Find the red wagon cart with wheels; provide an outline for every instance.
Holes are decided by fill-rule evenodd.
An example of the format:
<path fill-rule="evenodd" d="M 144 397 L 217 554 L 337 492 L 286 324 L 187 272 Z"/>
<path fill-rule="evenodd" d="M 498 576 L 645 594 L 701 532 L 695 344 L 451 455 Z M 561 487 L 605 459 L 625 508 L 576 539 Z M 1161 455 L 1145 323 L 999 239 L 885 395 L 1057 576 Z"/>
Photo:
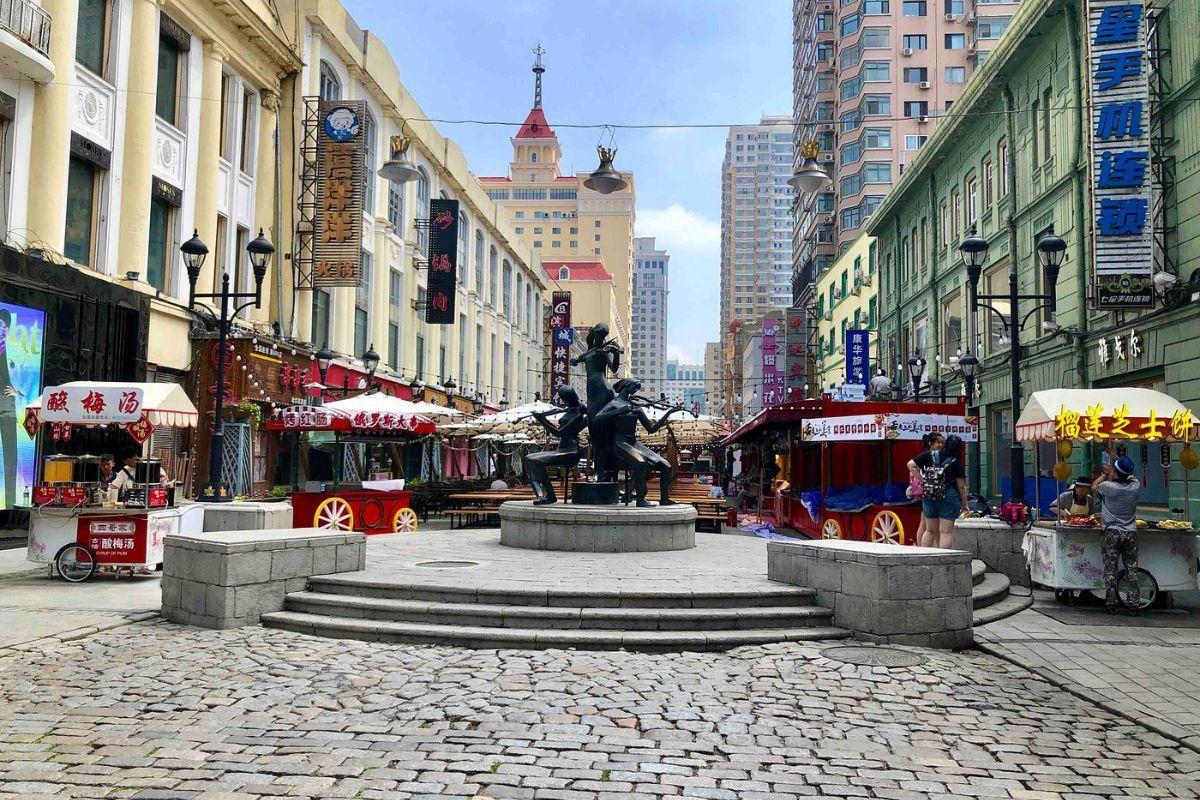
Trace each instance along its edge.
<path fill-rule="evenodd" d="M 423 416 L 404 412 L 406 401 L 380 394 L 367 394 L 323 406 L 297 406 L 281 409 L 265 424 L 268 429 L 292 432 L 332 434 L 332 480 L 319 491 L 292 491 L 293 526 L 364 532 L 368 534 L 415 532 L 418 526 L 417 515 L 410 506 L 411 492 L 404 490 L 404 479 L 391 476 L 403 472 L 399 446 L 435 432 L 435 424 Z M 353 460 L 354 481 L 345 481 L 347 457 Z M 381 476 L 375 466 L 389 466 Z"/>

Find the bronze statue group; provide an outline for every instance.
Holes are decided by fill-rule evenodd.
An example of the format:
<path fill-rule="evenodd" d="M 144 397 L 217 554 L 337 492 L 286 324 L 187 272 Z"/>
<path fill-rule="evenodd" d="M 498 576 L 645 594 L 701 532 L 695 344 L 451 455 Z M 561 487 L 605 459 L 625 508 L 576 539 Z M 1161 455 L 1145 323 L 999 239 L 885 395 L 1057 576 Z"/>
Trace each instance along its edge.
<path fill-rule="evenodd" d="M 638 507 L 650 506 L 646 498 L 649 472 L 656 471 L 660 478 L 660 505 L 673 505 L 668 495 L 672 470 L 668 460 L 635 440 L 638 424 L 652 434 L 667 425 L 672 414 L 685 409 L 678 406 L 665 406 L 637 395 L 642 383 L 632 378 L 619 379 L 610 387 L 606 380 L 607 372 L 618 372 L 622 350 L 616 342 L 607 340 L 609 329 L 605 323 L 599 323 L 587 334 L 587 351 L 571 360 L 572 367 L 583 363 L 586 374 L 587 405 L 583 407 L 575 389 L 568 385 L 559 386 L 556 392 L 563 407 L 551 411 L 535 413 L 533 417 L 559 441 L 558 449 L 524 456 L 525 469 L 538 499 L 533 503 L 541 505 L 557 502 L 548 470 L 552 466 L 569 467 L 578 464 L 583 452 L 579 437 L 584 428 L 588 430 L 595 472 L 599 481 L 615 481 L 621 467 L 632 474 L 634 495 Z M 666 413 L 653 422 L 644 409 L 655 406 L 666 409 Z M 557 424 L 550 419 L 559 416 Z"/>

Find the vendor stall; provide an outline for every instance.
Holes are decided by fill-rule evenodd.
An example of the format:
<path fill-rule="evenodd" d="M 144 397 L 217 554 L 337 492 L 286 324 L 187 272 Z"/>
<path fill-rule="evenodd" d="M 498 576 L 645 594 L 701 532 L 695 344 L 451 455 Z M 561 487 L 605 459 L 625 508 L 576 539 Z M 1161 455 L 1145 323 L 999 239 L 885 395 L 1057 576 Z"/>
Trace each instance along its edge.
<path fill-rule="evenodd" d="M 1016 425 L 1016 439 L 1021 442 L 1054 441 L 1059 459 L 1052 470 L 1056 479 L 1065 482 L 1074 470 L 1068 460 L 1079 442 L 1097 443 L 1104 457 L 1115 458 L 1128 443 L 1153 442 L 1162 444 L 1164 468 L 1176 457 L 1184 472 L 1184 496 L 1190 493 L 1188 473 L 1200 463 L 1200 456 L 1190 447 L 1198 419 L 1178 401 L 1160 392 L 1142 388 L 1113 388 L 1092 390 L 1052 390 L 1033 393 Z M 1074 590 L 1104 591 L 1103 558 L 1098 517 L 1076 517 L 1037 521 L 1026 535 L 1025 549 L 1033 582 L 1055 589 L 1058 600 L 1070 599 Z M 1197 589 L 1197 536 L 1181 508 L 1174 516 L 1155 520 L 1138 520 L 1138 574 L 1118 577 L 1119 585 L 1140 585 L 1140 608 L 1152 605 L 1160 592 Z"/>
<path fill-rule="evenodd" d="M 341 400 L 321 407 L 298 406 L 281 409 L 266 423 L 267 429 L 303 433 L 332 434 L 332 480 L 315 490 L 293 491 L 292 498 L 293 526 L 358 531 L 369 533 L 414 532 L 417 528 L 417 516 L 410 506 L 411 492 L 405 490 L 399 445 L 435 431 L 435 424 L 425 417 L 404 412 L 405 401 L 376 393 Z M 362 445 L 363 463 L 355 463 L 351 471 L 356 480 L 345 481 L 347 445 Z M 389 462 L 392 468 L 381 473 L 367 466 Z M 356 448 L 349 457 L 358 459 Z"/>
<path fill-rule="evenodd" d="M 152 571 L 161 563 L 165 535 L 203 529 L 203 508 L 197 504 L 177 505 L 174 484 L 164 473 L 158 459 L 132 458 L 125 480 L 111 482 L 104 477 L 99 456 L 58 454 L 45 457 L 32 495 L 27 560 L 52 566 L 52 572 L 69 581 L 86 581 L 98 570 L 139 572 Z M 121 430 L 130 447 L 140 449 L 158 427 L 195 427 L 198 414 L 179 385 L 77 382 L 46 388 L 39 399 L 28 406 L 24 426 L 32 439 L 42 424 L 50 425 L 52 442 L 68 442 L 77 427 L 107 427 Z"/>

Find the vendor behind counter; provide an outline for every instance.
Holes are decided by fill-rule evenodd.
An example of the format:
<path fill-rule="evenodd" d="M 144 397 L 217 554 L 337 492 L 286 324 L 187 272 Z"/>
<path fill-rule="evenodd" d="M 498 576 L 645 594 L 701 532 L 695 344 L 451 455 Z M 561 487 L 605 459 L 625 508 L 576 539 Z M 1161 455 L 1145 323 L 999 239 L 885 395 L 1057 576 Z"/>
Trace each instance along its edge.
<path fill-rule="evenodd" d="M 1095 513 L 1095 500 L 1092 494 L 1092 483 L 1085 477 L 1078 477 L 1068 491 L 1061 493 L 1050 507 L 1051 511 L 1060 517 L 1069 517 L 1090 516 Z"/>

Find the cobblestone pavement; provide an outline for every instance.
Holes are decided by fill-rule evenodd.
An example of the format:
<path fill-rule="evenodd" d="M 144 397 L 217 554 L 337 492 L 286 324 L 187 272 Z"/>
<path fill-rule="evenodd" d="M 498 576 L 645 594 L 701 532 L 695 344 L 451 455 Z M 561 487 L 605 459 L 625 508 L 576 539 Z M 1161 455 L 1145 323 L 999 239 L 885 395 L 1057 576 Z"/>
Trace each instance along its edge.
<path fill-rule="evenodd" d="M 1195 797 L 1200 795 L 1200 754 L 1103 711 L 1005 662 L 985 654 L 918 651 L 928 661 L 912 668 L 855 667 L 827 659 L 816 646 L 774 645 L 717 653 L 654 655 L 630 653 L 482 651 L 327 640 L 253 626 L 223 633 L 156 623 L 139 624 L 0 658 L 0 796 L 191 798 L 330 797 L 359 798 L 473 797 L 596 800 L 674 796 L 786 800 L 799 796 L 905 798 L 942 797 L 1074 798 Z"/>
<path fill-rule="evenodd" d="M 1046 592 L 1039 592 L 1035 608 L 975 630 L 977 644 L 1079 692 L 1200 748 L 1200 627 L 1195 627 L 1200 616 L 1193 611 L 1150 611 L 1137 618 L 1106 616 L 1098 607 L 1069 609 L 1055 605 Z M 1073 623 L 1067 624 L 1037 611 L 1040 607 Z"/>

